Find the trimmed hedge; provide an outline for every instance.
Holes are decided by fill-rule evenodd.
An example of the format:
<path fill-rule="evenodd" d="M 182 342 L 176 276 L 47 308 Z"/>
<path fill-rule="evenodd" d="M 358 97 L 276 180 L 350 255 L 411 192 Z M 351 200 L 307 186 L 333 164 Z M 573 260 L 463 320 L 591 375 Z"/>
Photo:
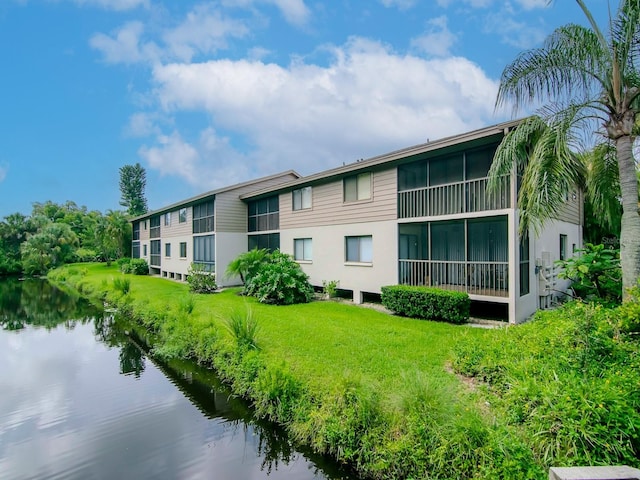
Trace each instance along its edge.
<path fill-rule="evenodd" d="M 384 306 L 398 314 L 409 317 L 449 322 L 458 324 L 467 322 L 469 318 L 470 304 L 470 299 L 467 293 L 463 292 L 451 291 L 430 287 L 423 287 L 403 285 L 395 285 L 391 286 L 383 286 L 381 298 Z"/>

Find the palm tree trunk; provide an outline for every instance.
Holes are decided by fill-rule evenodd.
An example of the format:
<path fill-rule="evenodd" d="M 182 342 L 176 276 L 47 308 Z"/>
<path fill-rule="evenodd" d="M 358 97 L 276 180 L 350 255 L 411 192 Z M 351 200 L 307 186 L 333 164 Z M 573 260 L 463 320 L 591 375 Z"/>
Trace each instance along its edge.
<path fill-rule="evenodd" d="M 632 153 L 633 141 L 630 135 L 622 135 L 616 139 L 616 147 L 619 170 L 623 212 L 621 223 L 620 253 L 621 259 L 623 291 L 623 302 L 629 299 L 628 289 L 636 285 L 640 276 L 640 214 L 638 206 L 638 183 L 635 165 Z"/>

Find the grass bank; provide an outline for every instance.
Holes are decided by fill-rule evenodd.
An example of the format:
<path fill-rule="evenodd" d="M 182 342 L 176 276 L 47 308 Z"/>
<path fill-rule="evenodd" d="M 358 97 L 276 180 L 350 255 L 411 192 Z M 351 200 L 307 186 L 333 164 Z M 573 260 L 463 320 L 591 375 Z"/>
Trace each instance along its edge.
<path fill-rule="evenodd" d="M 282 423 L 293 440 L 349 464 L 362 478 L 504 478 L 523 479 L 545 478 L 548 466 L 556 463 L 556 451 L 548 453 L 532 447 L 536 432 L 512 420 L 513 410 L 521 400 L 501 394 L 508 390 L 510 355 L 526 357 L 528 353 L 501 345 L 507 332 L 526 331 L 519 327 L 493 331 L 396 317 L 365 308 L 333 302 L 318 302 L 283 307 L 264 305 L 238 295 L 233 289 L 212 295 L 189 295 L 186 285 L 161 279 L 120 274 L 116 268 L 93 263 L 63 267 L 49 274 L 52 281 L 70 286 L 87 296 L 113 303 L 147 329 L 156 333 L 155 354 L 166 357 L 191 358 L 214 368 L 236 393 L 252 401 L 258 415 Z M 230 333 L 227 322 L 230 317 L 244 317 L 248 310 L 257 321 L 257 349 Z M 505 378 L 502 393 L 488 380 L 485 387 L 472 387 L 452 371 L 451 362 L 461 372 L 487 381 L 485 359 Z M 535 358 L 543 363 L 556 352 L 548 351 Z M 535 339 L 528 347 L 539 349 Z M 502 347 L 504 355 L 496 361 Z M 489 345 L 492 356 L 484 351 Z"/>

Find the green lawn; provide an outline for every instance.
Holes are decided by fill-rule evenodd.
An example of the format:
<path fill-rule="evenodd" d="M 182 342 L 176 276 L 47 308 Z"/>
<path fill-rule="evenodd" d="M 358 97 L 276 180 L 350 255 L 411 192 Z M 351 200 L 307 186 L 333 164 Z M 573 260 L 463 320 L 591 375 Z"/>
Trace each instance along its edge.
<path fill-rule="evenodd" d="M 320 388 L 341 376 L 356 377 L 362 382 L 372 384 L 394 399 L 416 375 L 433 377 L 454 387 L 461 383 L 446 367 L 453 345 L 463 336 L 480 336 L 489 334 L 483 329 L 400 317 L 380 312 L 370 308 L 332 301 L 318 301 L 307 304 L 284 306 L 262 305 L 252 298 L 238 295 L 239 289 L 229 289 L 213 295 L 196 295 L 196 306 L 192 315 L 194 322 L 211 322 L 221 327 L 232 310 L 251 309 L 258 319 L 260 327 L 258 338 L 262 353 L 274 361 L 284 361 L 294 372 Z M 159 311 L 178 311 L 180 299 L 188 295 L 187 285 L 155 277 L 126 275 L 131 281 L 130 295 L 134 303 Z M 121 276 L 115 266 L 107 267 L 103 264 L 83 264 L 70 267 L 71 271 L 87 270 L 82 283 L 98 291 L 110 284 L 115 276 Z"/>

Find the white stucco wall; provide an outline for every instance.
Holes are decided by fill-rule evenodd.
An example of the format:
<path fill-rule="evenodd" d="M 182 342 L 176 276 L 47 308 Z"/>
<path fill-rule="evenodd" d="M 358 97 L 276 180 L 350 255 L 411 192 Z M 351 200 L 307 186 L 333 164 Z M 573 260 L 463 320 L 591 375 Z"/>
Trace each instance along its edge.
<path fill-rule="evenodd" d="M 193 240 L 190 234 L 175 236 L 168 238 L 163 238 L 161 242 L 161 270 L 165 272 L 184 275 L 187 275 L 188 269 L 193 260 Z M 187 246 L 187 254 L 186 258 L 180 258 L 180 242 L 186 242 Z M 171 243 L 171 256 L 166 258 L 165 254 L 165 243 Z"/>
<path fill-rule="evenodd" d="M 219 287 L 241 285 L 240 277 L 227 277 L 225 274 L 228 264 L 240 254 L 247 252 L 247 248 L 248 242 L 246 233 L 234 232 L 222 232 L 216 234 L 216 279 Z"/>
<path fill-rule="evenodd" d="M 361 292 L 380 293 L 381 286 L 397 284 L 397 251 L 397 221 L 385 221 L 341 225 L 295 228 L 295 230 L 280 230 L 280 247 L 282 252 L 294 255 L 294 239 L 305 238 L 312 238 L 312 262 L 300 262 L 302 268 L 310 277 L 310 283 L 316 286 L 322 286 L 322 281 L 339 280 L 339 288 L 354 291 L 354 302 L 361 302 Z M 365 236 L 372 235 L 372 263 L 363 264 L 345 262 L 345 236 Z"/>

